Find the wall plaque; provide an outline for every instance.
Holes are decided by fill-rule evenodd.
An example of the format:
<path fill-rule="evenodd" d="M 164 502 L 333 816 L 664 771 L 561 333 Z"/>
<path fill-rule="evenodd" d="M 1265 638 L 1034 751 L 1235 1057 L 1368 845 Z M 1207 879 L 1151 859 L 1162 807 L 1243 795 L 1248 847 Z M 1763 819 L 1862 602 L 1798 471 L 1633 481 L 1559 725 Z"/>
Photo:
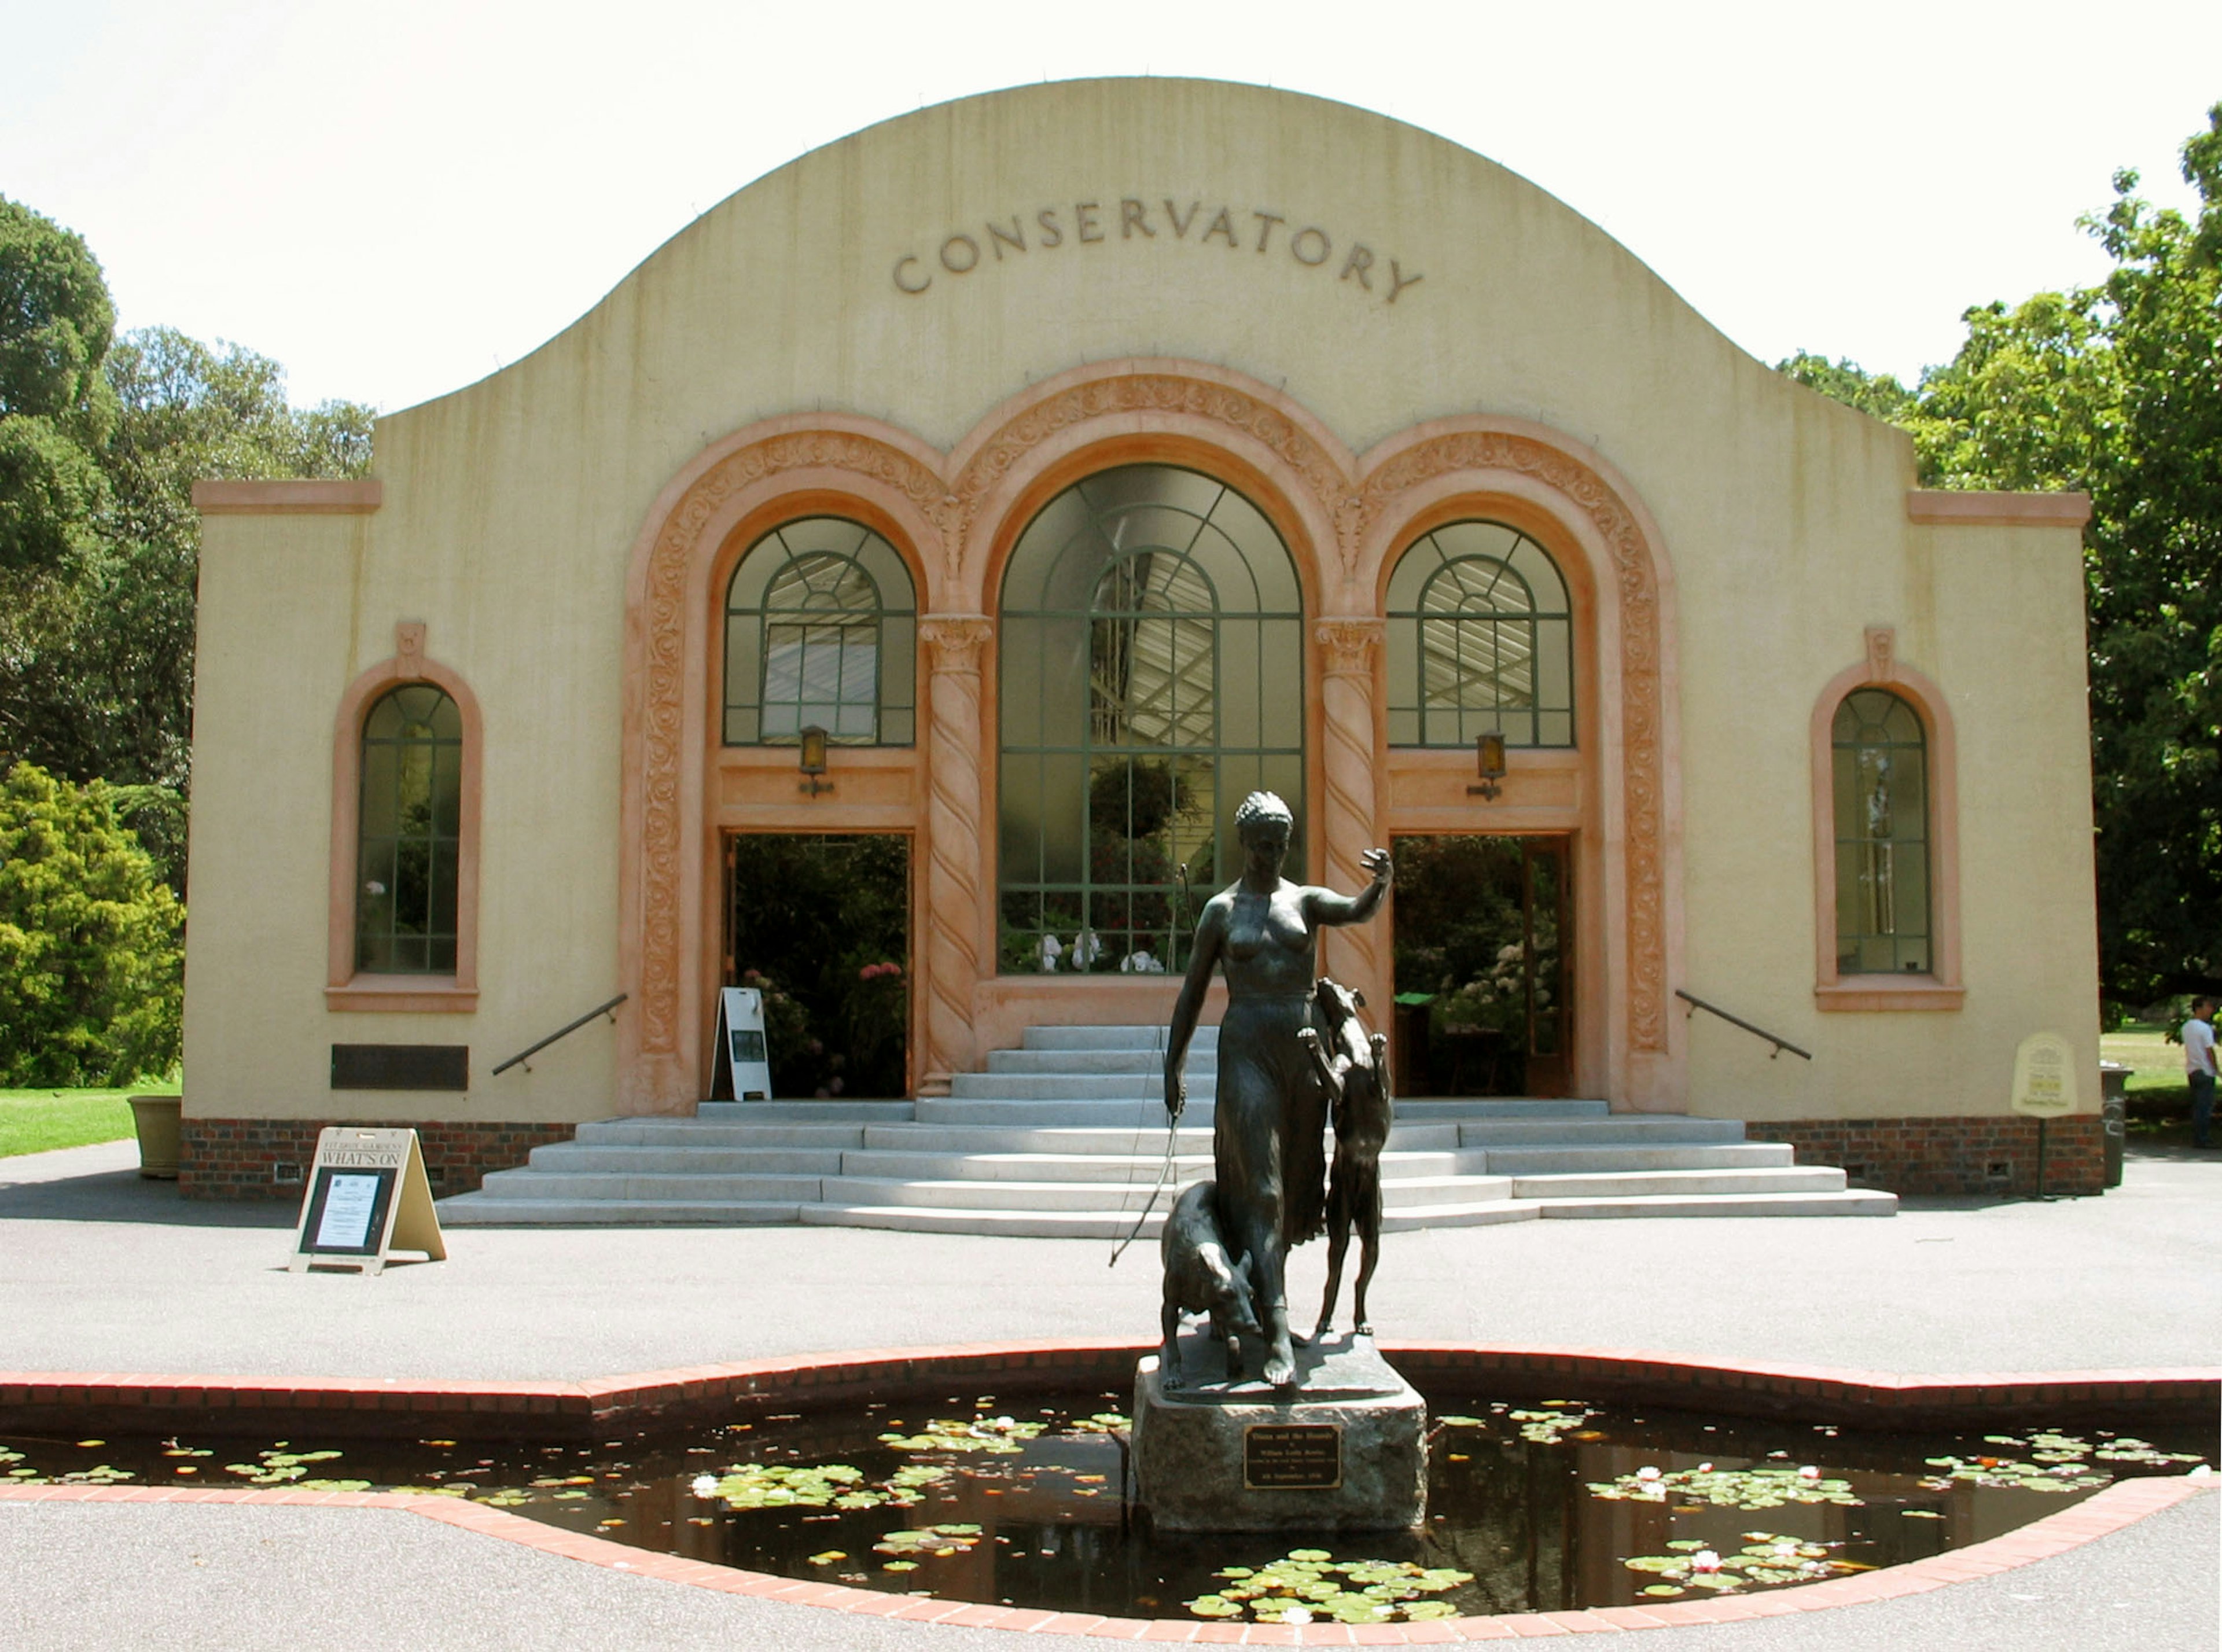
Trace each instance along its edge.
<path fill-rule="evenodd" d="M 1329 1424 L 1261 1424 L 1246 1427 L 1244 1432 L 1244 1474 L 1246 1489 L 1300 1490 L 1334 1490 L 1341 1486 L 1340 1426 Z"/>
<path fill-rule="evenodd" d="M 413 1129 L 326 1127 L 321 1133 L 306 1186 L 289 1271 L 299 1272 L 316 1264 L 361 1267 L 367 1275 L 381 1272 L 392 1250 L 418 1251 L 432 1260 L 445 1259 L 444 1243 L 416 1133 Z"/>
<path fill-rule="evenodd" d="M 465 1091 L 468 1087 L 468 1046 L 380 1044 L 336 1044 L 331 1046 L 330 1089 L 355 1089 Z"/>

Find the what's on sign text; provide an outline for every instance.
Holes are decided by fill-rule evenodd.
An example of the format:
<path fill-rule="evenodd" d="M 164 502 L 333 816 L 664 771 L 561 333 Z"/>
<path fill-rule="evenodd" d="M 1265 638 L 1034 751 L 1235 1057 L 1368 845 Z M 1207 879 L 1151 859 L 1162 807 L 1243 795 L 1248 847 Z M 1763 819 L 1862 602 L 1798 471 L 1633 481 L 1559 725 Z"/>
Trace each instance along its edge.
<path fill-rule="evenodd" d="M 906 251 L 892 265 L 892 281 L 901 292 L 923 295 L 941 283 L 973 278 L 1007 263 L 1120 243 L 1251 257 L 1286 259 L 1372 301 L 1392 305 L 1425 277 L 1365 242 L 1284 213 L 1190 200 L 1123 197 L 1039 207 L 951 232 L 933 249 Z"/>

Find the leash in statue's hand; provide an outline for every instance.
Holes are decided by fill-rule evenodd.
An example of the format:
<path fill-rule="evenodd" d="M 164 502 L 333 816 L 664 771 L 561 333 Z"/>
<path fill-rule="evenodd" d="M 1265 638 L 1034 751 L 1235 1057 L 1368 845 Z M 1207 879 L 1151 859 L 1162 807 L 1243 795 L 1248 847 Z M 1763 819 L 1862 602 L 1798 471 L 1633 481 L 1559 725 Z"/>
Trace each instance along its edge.
<path fill-rule="evenodd" d="M 1167 1101 L 1168 1119 L 1165 1149 L 1158 1177 L 1147 1202 L 1127 1234 L 1114 1248 L 1106 1266 L 1114 1267 L 1139 1234 L 1172 1174 L 1176 1155 L 1177 1123 L 1185 1106 L 1186 1098 L 1184 1077 L 1176 1077 L 1170 1087 Z"/>

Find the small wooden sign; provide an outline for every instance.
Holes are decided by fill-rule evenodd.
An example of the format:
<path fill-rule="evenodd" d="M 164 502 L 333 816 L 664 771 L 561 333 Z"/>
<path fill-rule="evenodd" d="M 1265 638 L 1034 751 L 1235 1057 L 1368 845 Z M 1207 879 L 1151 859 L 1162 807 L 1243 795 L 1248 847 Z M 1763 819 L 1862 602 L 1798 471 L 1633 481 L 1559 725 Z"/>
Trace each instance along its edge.
<path fill-rule="evenodd" d="M 289 1271 L 299 1272 L 313 1266 L 356 1266 L 368 1275 L 381 1272 L 393 1250 L 420 1252 L 434 1261 L 446 1259 L 446 1250 L 417 1134 L 413 1129 L 329 1127 L 322 1130 L 307 1182 Z"/>
<path fill-rule="evenodd" d="M 2066 1038 L 2056 1033 L 2041 1031 L 2024 1039 L 2017 1049 L 2011 1105 L 2017 1113 L 2043 1119 L 2070 1114 L 2077 1109 L 2079 1100 L 2072 1048 Z"/>
<path fill-rule="evenodd" d="M 1258 1424 L 1244 1429 L 1244 1481 L 1246 1490 L 1333 1490 L 1341 1486 L 1340 1426 L 1330 1424 Z"/>
<path fill-rule="evenodd" d="M 711 1100 L 770 1101 L 773 1096 L 764 1027 L 763 993 L 757 989 L 730 988 L 721 989 L 716 1027 Z"/>

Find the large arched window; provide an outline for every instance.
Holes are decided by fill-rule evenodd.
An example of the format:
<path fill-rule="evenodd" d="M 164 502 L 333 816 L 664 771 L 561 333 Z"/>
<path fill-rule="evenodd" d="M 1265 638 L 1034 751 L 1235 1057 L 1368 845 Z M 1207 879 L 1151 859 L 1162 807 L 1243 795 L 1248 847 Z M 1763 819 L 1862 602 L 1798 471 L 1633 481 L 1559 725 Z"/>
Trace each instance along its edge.
<path fill-rule="evenodd" d="M 1508 746 L 1565 748 L 1575 744 L 1572 621 L 1566 582 L 1549 555 L 1532 539 L 1503 524 L 1477 520 L 1453 524 L 1422 536 L 1401 556 L 1387 593 L 1388 738 L 1396 746 L 1463 746 L 1485 733 L 1501 734 Z"/>
<path fill-rule="evenodd" d="M 461 714 L 455 700 L 437 685 L 420 682 L 397 688 L 374 702 L 363 724 L 361 747 L 355 919 L 355 969 L 368 973 L 454 975 L 457 969 L 458 898 L 462 815 L 464 738 Z"/>
<path fill-rule="evenodd" d="M 794 744 L 809 726 L 823 727 L 834 743 L 909 746 L 914 740 L 914 590 L 900 555 L 878 533 L 838 518 L 813 518 L 785 524 L 756 543 L 737 566 L 726 594 L 724 739 L 725 744 Z"/>
<path fill-rule="evenodd" d="M 1242 495 L 1205 475 L 1164 465 L 1133 465 L 1103 472 L 1066 490 L 1039 512 L 1016 544 L 1003 582 L 1001 614 L 1000 960 L 1005 972 L 1176 970 L 1198 905 L 1236 870 L 1233 810 L 1251 790 L 1275 789 L 1302 814 L 1304 698 L 1301 593 L 1292 560 L 1270 521 Z"/>
<path fill-rule="evenodd" d="M 1929 974 L 1932 969 L 1927 744 L 1920 719 L 1909 701 L 1883 688 L 1868 687 L 1847 694 L 1835 713 L 1832 726 L 1832 810 L 1835 845 L 1836 964 L 1839 976 Z"/>

